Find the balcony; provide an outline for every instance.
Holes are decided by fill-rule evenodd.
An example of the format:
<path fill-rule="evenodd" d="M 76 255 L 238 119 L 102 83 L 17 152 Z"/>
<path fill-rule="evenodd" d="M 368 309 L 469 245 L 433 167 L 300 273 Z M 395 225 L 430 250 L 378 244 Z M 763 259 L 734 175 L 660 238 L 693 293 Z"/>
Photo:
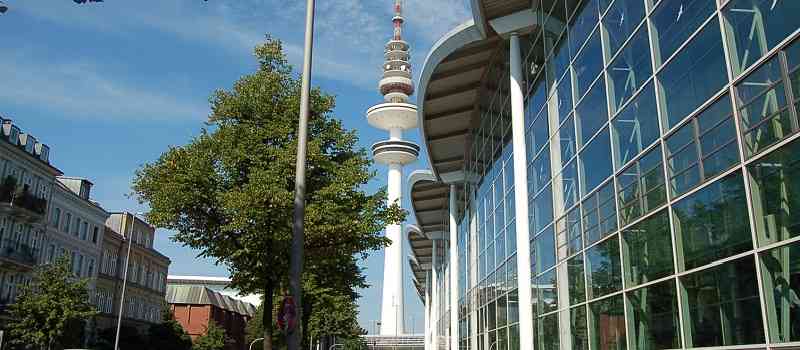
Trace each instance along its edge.
<path fill-rule="evenodd" d="M 38 250 L 30 247 L 26 244 L 5 239 L 0 241 L 0 260 L 27 267 L 31 267 L 35 266 L 37 262 Z"/>
<path fill-rule="evenodd" d="M 32 221 L 38 221 L 44 218 L 47 206 L 47 200 L 35 196 L 28 191 L 27 188 L 17 188 L 16 181 L 13 177 L 7 177 L 0 186 L 0 213 L 22 218 Z"/>

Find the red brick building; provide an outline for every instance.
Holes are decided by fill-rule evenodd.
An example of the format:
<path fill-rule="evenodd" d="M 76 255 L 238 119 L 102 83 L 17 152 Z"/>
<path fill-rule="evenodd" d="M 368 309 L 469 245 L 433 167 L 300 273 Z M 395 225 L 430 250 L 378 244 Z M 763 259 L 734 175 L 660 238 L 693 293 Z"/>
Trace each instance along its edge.
<path fill-rule="evenodd" d="M 245 343 L 245 326 L 255 313 L 255 309 L 253 305 L 216 292 L 204 286 L 170 285 L 167 289 L 167 294 L 166 298 L 176 319 L 183 327 L 193 340 L 205 333 L 210 322 L 214 321 L 225 330 L 227 336 L 232 341 L 226 350 L 247 350 L 248 344 Z"/>

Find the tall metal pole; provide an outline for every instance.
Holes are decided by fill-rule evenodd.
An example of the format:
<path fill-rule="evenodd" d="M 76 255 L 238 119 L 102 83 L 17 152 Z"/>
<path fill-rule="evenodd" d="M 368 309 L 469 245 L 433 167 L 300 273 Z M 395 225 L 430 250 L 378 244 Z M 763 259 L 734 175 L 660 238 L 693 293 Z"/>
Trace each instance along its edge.
<path fill-rule="evenodd" d="M 127 236 L 125 241 L 129 242 L 128 243 L 128 247 L 126 257 L 125 269 L 123 275 L 123 284 L 120 298 L 120 302 L 115 341 L 114 349 L 119 350 L 119 346 L 120 334 L 125 294 L 129 267 L 130 257 L 132 242 L 131 238 L 133 230 L 133 222 L 130 225 L 130 231 Z M 126 217 L 127 222 L 127 214 Z"/>
<path fill-rule="evenodd" d="M 301 350 L 303 312 L 301 279 L 303 267 L 304 249 L 305 182 L 306 178 L 305 174 L 307 146 L 307 134 L 310 104 L 310 82 L 312 63 L 315 0 L 307 0 L 304 59 L 302 77 L 302 85 L 298 135 L 294 207 L 293 236 L 291 248 L 291 253 L 289 273 L 289 287 L 294 299 L 296 311 L 296 322 L 295 329 L 289 332 L 287 342 L 288 350 Z"/>

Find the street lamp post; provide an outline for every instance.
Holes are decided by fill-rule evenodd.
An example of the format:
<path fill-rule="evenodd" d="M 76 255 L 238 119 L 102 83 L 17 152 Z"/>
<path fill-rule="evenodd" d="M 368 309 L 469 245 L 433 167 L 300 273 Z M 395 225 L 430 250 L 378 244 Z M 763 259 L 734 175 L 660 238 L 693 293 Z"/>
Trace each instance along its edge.
<path fill-rule="evenodd" d="M 304 57 L 302 80 L 301 100 L 299 120 L 294 205 L 293 236 L 292 240 L 289 273 L 289 285 L 295 304 L 297 320 L 302 320 L 302 294 L 301 277 L 303 268 L 304 242 L 305 189 L 305 181 L 308 123 L 310 104 L 310 79 L 312 64 L 314 17 L 315 0 L 307 0 Z M 302 322 L 297 322 L 296 328 L 289 332 L 287 342 L 288 350 L 299 350 L 302 337 Z"/>
<path fill-rule="evenodd" d="M 120 302 L 115 340 L 114 350 L 119 350 L 119 345 L 121 326 L 122 318 L 124 307 L 124 302 L 129 268 L 130 256 L 132 244 L 132 239 L 135 222 L 135 214 L 133 220 L 134 222 L 130 224 L 130 228 L 127 237 L 124 237 L 126 242 L 128 243 L 128 247 L 126 256 L 125 269 L 123 275 L 123 282 L 122 289 L 120 297 Z"/>

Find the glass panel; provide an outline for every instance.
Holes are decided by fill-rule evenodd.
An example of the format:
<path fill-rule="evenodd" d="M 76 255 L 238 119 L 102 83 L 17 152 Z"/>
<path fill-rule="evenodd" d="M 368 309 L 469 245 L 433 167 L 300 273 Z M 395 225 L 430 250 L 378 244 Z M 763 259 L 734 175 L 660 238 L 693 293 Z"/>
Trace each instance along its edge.
<path fill-rule="evenodd" d="M 584 306 L 579 306 L 569 310 L 570 315 L 570 319 L 572 342 L 571 350 L 589 350 L 588 343 L 587 318 L 586 307 Z"/>
<path fill-rule="evenodd" d="M 570 76 L 568 75 L 563 79 L 562 79 L 557 88 L 555 96 L 551 98 L 556 99 L 558 106 L 558 117 L 559 123 L 563 122 L 569 117 L 571 112 L 573 108 L 572 89 L 572 85 Z"/>
<path fill-rule="evenodd" d="M 529 152 L 528 157 L 532 158 L 547 144 L 549 135 L 549 129 L 547 117 L 547 113 L 543 111 L 539 116 L 532 124 L 528 132 L 528 139 L 526 140 Z"/>
<path fill-rule="evenodd" d="M 662 86 L 661 90 L 666 119 L 670 128 L 675 125 L 721 89 L 727 83 L 727 74 L 719 27 L 717 21 L 713 20 L 679 53 L 673 61 L 659 73 L 659 80 Z M 662 3 L 678 4 L 686 1 L 667 1 Z M 700 2 L 709 3 L 713 7 L 713 1 L 704 0 Z M 692 12 L 687 12 L 684 16 L 688 16 Z"/>
<path fill-rule="evenodd" d="M 755 344 L 763 343 L 765 339 L 753 256 L 747 256 L 740 259 L 686 276 L 681 279 L 687 304 L 683 311 L 688 313 L 688 347 L 704 347 Z"/>
<path fill-rule="evenodd" d="M 618 178 L 619 184 L 619 194 L 620 214 L 623 225 L 631 222 L 637 218 L 655 209 L 666 201 L 666 195 L 664 183 L 664 176 L 662 166 L 662 158 L 660 145 L 626 168 Z"/>
<path fill-rule="evenodd" d="M 558 307 L 557 283 L 556 276 L 556 269 L 552 269 L 542 275 L 537 277 L 533 287 L 534 289 L 533 297 L 535 298 L 535 303 L 537 311 L 537 314 L 541 315 L 550 312 L 555 311 Z"/>
<path fill-rule="evenodd" d="M 574 119 L 571 115 L 554 136 L 553 142 L 558 142 L 560 146 L 561 164 L 563 166 L 576 155 L 576 143 L 574 123 Z"/>
<path fill-rule="evenodd" d="M 634 286 L 668 276 L 674 273 L 674 264 L 668 212 L 663 210 L 627 229 L 623 233 L 623 257 L 626 261 L 625 276 L 628 288 Z"/>
<path fill-rule="evenodd" d="M 662 1 L 656 9 L 652 12 L 651 18 L 655 32 L 654 33 L 654 49 L 657 66 L 659 66 L 674 53 L 683 42 L 706 20 L 713 14 L 716 9 L 715 1 L 707 0 L 670 0 L 668 1 Z M 719 34 L 719 26 L 712 26 Z"/>
<path fill-rule="evenodd" d="M 591 91 L 580 102 L 575 111 L 577 124 L 576 126 L 578 138 L 580 142 L 579 147 L 585 145 L 593 135 L 608 122 L 607 104 L 605 92 L 605 86 L 601 78 L 591 89 Z"/>
<path fill-rule="evenodd" d="M 574 90 L 576 93 L 576 101 L 587 92 L 589 87 L 601 72 L 603 68 L 603 61 L 602 50 L 599 31 L 596 31 L 589 40 L 586 45 L 572 64 L 576 85 Z"/>
<path fill-rule="evenodd" d="M 513 289 L 508 295 L 508 323 L 511 324 L 519 322 L 519 298 L 517 289 Z M 514 284 L 516 284 L 516 277 L 514 280 Z"/>
<path fill-rule="evenodd" d="M 732 39 L 729 41 L 730 51 L 735 54 L 731 58 L 733 67 L 736 74 L 740 73 L 760 58 L 768 51 L 797 29 L 798 22 L 795 15 L 800 12 L 800 2 L 796 1 L 754 0 L 731 0 L 723 11 L 727 31 Z"/>
<path fill-rule="evenodd" d="M 551 226 L 534 239 L 535 255 L 535 266 L 537 267 L 536 272 L 539 273 L 548 269 L 554 266 L 556 262 L 555 237 L 554 238 L 553 226 Z"/>
<path fill-rule="evenodd" d="M 569 24 L 570 28 L 569 33 L 569 38 L 570 46 L 573 58 L 580 48 L 587 39 L 595 26 L 597 25 L 599 17 L 599 9 L 597 0 L 584 0 L 580 3 L 580 7 L 576 11 Z"/>
<path fill-rule="evenodd" d="M 582 181 L 581 194 L 583 195 L 593 190 L 612 174 L 612 162 L 609 156 L 611 153 L 611 149 L 608 128 L 602 130 L 594 140 L 582 150 L 580 157 L 580 162 Z"/>
<path fill-rule="evenodd" d="M 619 251 L 619 242 L 617 237 L 613 237 L 586 250 L 587 274 L 587 279 L 589 286 L 589 295 L 591 299 L 597 298 L 610 293 L 620 290 L 622 286 Z"/>
<path fill-rule="evenodd" d="M 545 185 L 549 183 L 551 175 L 551 163 L 549 146 L 545 145 L 544 151 L 538 155 L 538 156 L 529 167 L 528 177 L 529 193 L 532 195 L 538 193 Z"/>
<path fill-rule="evenodd" d="M 745 149 L 751 156 L 791 134 L 797 130 L 797 122 L 791 114 L 787 100 L 785 81 L 781 69 L 781 64 L 778 55 L 752 73 L 743 81 L 737 85 L 737 103 L 741 117 L 744 136 Z"/>
<path fill-rule="evenodd" d="M 753 249 L 752 241 L 743 182 L 741 172 L 736 172 L 706 187 L 675 204 L 673 208 L 676 234 L 676 238 L 682 242 L 683 259 L 686 270 L 702 266 L 717 260 Z"/>
<path fill-rule="evenodd" d="M 571 255 L 583 249 L 583 244 L 581 227 L 580 222 L 580 215 L 579 208 L 575 206 L 563 219 L 565 222 L 567 232 L 568 248 L 568 254 Z"/>
<path fill-rule="evenodd" d="M 625 108 L 612 122 L 613 130 L 612 134 L 614 147 L 616 154 L 616 162 L 615 169 L 618 169 L 642 152 L 645 148 L 653 143 L 659 137 L 659 126 L 655 95 L 652 82 L 640 92 L 641 93 L 629 104 Z"/>
<path fill-rule="evenodd" d="M 608 68 L 608 73 L 610 80 L 611 91 L 609 93 L 613 111 L 619 108 L 649 79 L 652 74 L 652 67 L 650 57 L 650 51 L 647 31 L 647 27 L 643 26 L 626 46 L 621 53 Z"/>
<path fill-rule="evenodd" d="M 604 299 L 590 304 L 590 327 L 592 330 L 592 350 L 623 350 L 627 348 L 626 343 L 626 335 L 623 297 L 620 293 L 619 295 Z"/>
<path fill-rule="evenodd" d="M 563 186 L 562 190 L 563 196 L 563 208 L 571 208 L 575 203 L 576 205 L 578 190 L 578 185 L 576 161 L 571 161 L 564 169 L 561 175 L 561 179 Z"/>
<path fill-rule="evenodd" d="M 585 233 L 586 244 L 590 245 L 611 233 L 617 229 L 616 210 L 614 199 L 614 182 L 609 182 L 583 202 L 582 208 L 583 222 Z"/>
<path fill-rule="evenodd" d="M 612 6 L 605 15 L 603 19 L 603 24 L 607 34 L 608 51 L 607 58 L 610 58 L 621 47 L 624 42 L 636 28 L 644 17 L 644 2 L 641 0 L 619 0 L 614 2 Z M 649 56 L 649 47 L 647 52 Z"/>
<path fill-rule="evenodd" d="M 761 246 L 788 239 L 800 235 L 800 140 L 796 140 L 758 160 L 749 166 L 753 205 L 759 240 Z"/>
<path fill-rule="evenodd" d="M 800 299 L 798 295 L 800 288 L 800 243 L 794 243 L 788 246 L 774 249 L 761 255 L 761 266 L 764 283 L 764 293 L 766 301 L 770 332 L 773 342 L 795 342 L 800 341 Z"/>
<path fill-rule="evenodd" d="M 584 263 L 582 254 L 578 254 L 567 262 L 567 277 L 569 289 L 569 300 L 571 306 L 586 301 L 586 293 L 584 275 Z"/>
<path fill-rule="evenodd" d="M 531 233 L 535 233 L 538 232 L 553 221 L 553 198 L 551 188 L 549 185 L 533 200 L 532 211 L 532 219 L 530 222 L 532 229 Z"/>
<path fill-rule="evenodd" d="M 544 350 L 559 350 L 559 324 L 557 314 L 552 314 L 538 319 L 537 326 L 538 341 L 536 348 Z"/>
<path fill-rule="evenodd" d="M 632 333 L 631 338 L 633 348 L 640 350 L 655 350 L 675 348 L 681 348 L 681 336 L 679 330 L 679 318 L 675 283 L 673 279 L 627 293 L 631 329 Z"/>
<path fill-rule="evenodd" d="M 497 307 L 497 326 L 502 327 L 506 325 L 508 320 L 507 319 L 508 312 L 506 296 L 504 295 L 498 298 L 496 303 Z"/>

